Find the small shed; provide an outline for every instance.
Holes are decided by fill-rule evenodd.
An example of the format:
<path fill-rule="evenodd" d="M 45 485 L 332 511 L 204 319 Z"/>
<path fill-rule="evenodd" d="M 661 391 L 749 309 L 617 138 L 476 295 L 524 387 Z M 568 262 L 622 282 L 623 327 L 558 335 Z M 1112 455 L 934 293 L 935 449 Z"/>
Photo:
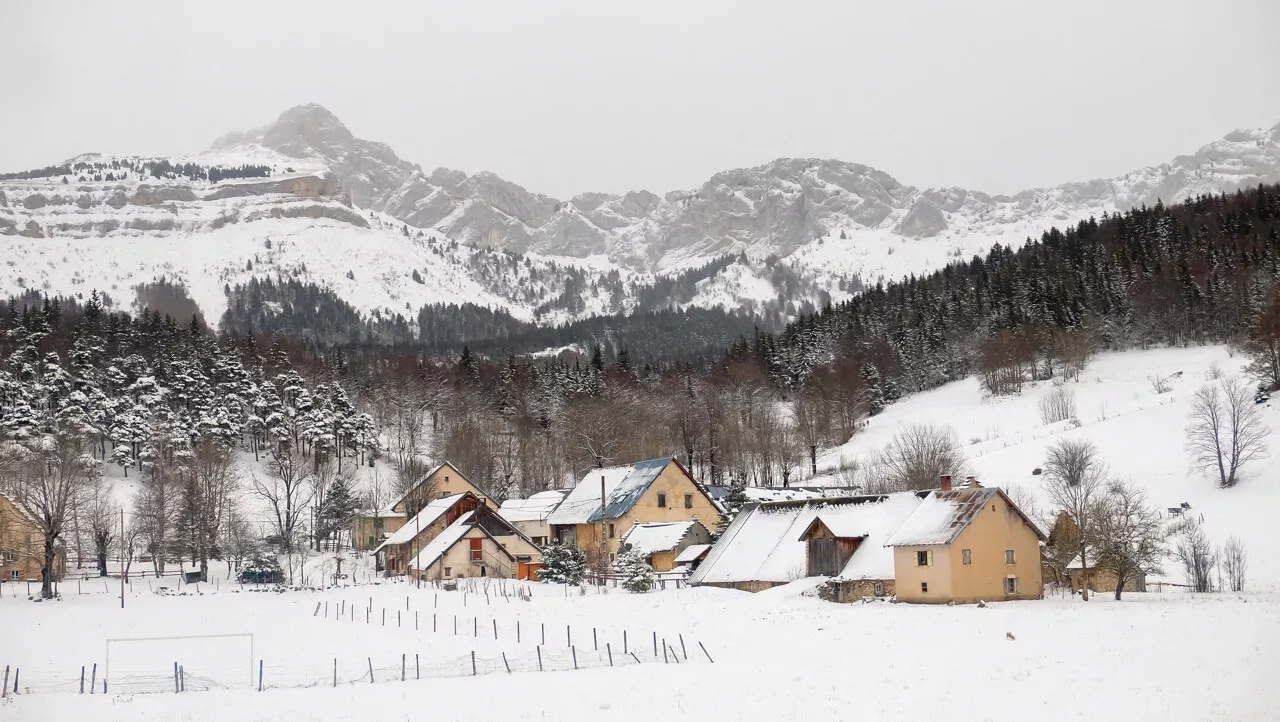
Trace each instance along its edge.
<path fill-rule="evenodd" d="M 706 544 L 693 544 L 687 547 L 676 556 L 675 561 L 676 567 L 686 569 L 691 571 L 697 568 L 699 564 L 703 561 L 713 545 L 708 543 Z"/>
<path fill-rule="evenodd" d="M 842 529 L 838 517 L 825 518 L 821 515 L 814 518 L 798 539 L 806 543 L 806 576 L 834 576 L 840 573 L 866 537 L 865 533 L 860 534 L 847 529 Z"/>

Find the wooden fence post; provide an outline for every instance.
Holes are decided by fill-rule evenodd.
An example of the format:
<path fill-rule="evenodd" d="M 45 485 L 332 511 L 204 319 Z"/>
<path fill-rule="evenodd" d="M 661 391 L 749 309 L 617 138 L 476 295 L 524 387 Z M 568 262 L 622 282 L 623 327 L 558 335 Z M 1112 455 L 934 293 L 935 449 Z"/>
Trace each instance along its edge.
<path fill-rule="evenodd" d="M 682 632 L 678 634 L 681 645 L 682 654 L 685 661 L 687 661 L 687 650 L 683 639 Z"/>
<path fill-rule="evenodd" d="M 402 682 L 404 682 L 406 678 L 406 654 L 402 652 Z"/>
<path fill-rule="evenodd" d="M 699 642 L 699 646 L 707 657 L 710 663 L 714 663 L 714 661 L 709 654 L 706 649 L 702 642 Z"/>
<path fill-rule="evenodd" d="M 656 659 L 658 648 L 657 643 L 657 639 L 656 630 L 653 633 L 653 645 L 654 655 Z"/>
<path fill-rule="evenodd" d="M 624 648 L 624 655 L 629 653 L 628 643 L 627 638 L 627 632 L 624 628 L 623 634 Z"/>
<path fill-rule="evenodd" d="M 178 663 L 175 661 L 173 664 L 174 670 L 173 674 L 175 689 L 175 693 L 179 693 Z"/>
<path fill-rule="evenodd" d="M 90 687 L 90 693 L 92 694 L 96 688 L 96 669 L 97 665 L 95 662 L 93 666 Z M 82 669 L 82 677 L 81 684 L 83 689 L 83 666 Z"/>
<path fill-rule="evenodd" d="M 597 629 L 593 626 L 593 649 L 598 651 L 598 644 Z"/>
<path fill-rule="evenodd" d="M 502 658 L 507 671 L 510 675 L 511 670 L 504 651 L 503 651 Z"/>
<path fill-rule="evenodd" d="M 84 693 L 85 667 L 82 664 L 80 679 L 79 693 L 82 694 Z M 92 695 L 92 688 L 91 693 Z"/>
<path fill-rule="evenodd" d="M 521 640 L 521 633 L 520 622 L 518 619 L 516 624 L 517 640 L 518 645 Z"/>
<path fill-rule="evenodd" d="M 493 623 L 494 639 L 497 640 L 498 638 L 498 633 L 497 628 L 496 619 L 497 618 L 493 619 Z"/>
<path fill-rule="evenodd" d="M 421 679 L 420 675 L 420 671 L 419 654 L 415 652 L 415 678 L 420 680 Z"/>
<path fill-rule="evenodd" d="M 5 669 L 3 686 L 0 689 L 0 698 L 7 696 L 8 688 L 8 684 L 10 673 L 10 666 L 6 664 Z"/>
<path fill-rule="evenodd" d="M 576 648 L 571 646 L 571 651 L 573 659 L 574 669 L 576 670 L 578 669 L 578 665 L 576 657 Z"/>
<path fill-rule="evenodd" d="M 335 657 L 333 661 L 333 688 L 336 688 L 337 680 L 337 666 L 338 668 L 337 658 Z"/>
<path fill-rule="evenodd" d="M 538 662 L 538 668 L 540 672 L 543 671 L 543 667 L 541 653 L 541 646 L 536 646 Z M 8 672 L 8 668 L 6 666 L 6 682 L 7 680 Z"/>
<path fill-rule="evenodd" d="M 611 650 L 611 644 L 607 642 L 606 647 L 610 668 L 613 666 L 613 662 Z"/>
<path fill-rule="evenodd" d="M 374 676 L 371 661 L 371 657 L 367 657 L 368 670 L 370 678 L 370 683 L 373 684 L 374 682 Z"/>
<path fill-rule="evenodd" d="M 263 691 L 263 677 L 264 663 L 261 658 L 259 661 L 259 679 L 258 690 L 259 692 Z"/>
<path fill-rule="evenodd" d="M 471 659 L 473 671 L 473 676 L 477 675 L 476 659 L 474 649 L 471 652 Z"/>

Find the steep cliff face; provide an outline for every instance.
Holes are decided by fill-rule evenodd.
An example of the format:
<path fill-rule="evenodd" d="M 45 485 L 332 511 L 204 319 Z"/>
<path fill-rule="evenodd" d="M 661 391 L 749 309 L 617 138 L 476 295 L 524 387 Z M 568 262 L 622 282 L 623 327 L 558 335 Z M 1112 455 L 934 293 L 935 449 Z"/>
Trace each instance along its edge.
<path fill-rule="evenodd" d="M 431 228 L 463 242 L 509 250 L 581 257 L 604 255 L 616 264 L 636 270 L 662 272 L 738 252 L 755 259 L 793 254 L 826 236 L 855 234 L 887 244 L 945 239 L 957 247 L 980 246 L 976 235 L 990 240 L 1037 233 L 1065 220 L 1164 201 L 1173 203 L 1201 193 L 1230 191 L 1263 182 L 1280 182 L 1280 124 L 1268 130 L 1237 130 L 1189 155 L 1117 177 L 1024 191 L 1008 197 L 957 188 L 920 190 L 869 166 L 835 160 L 783 158 L 761 166 L 720 172 L 696 189 L 659 195 L 645 190 L 625 194 L 585 193 L 566 201 L 535 193 L 486 171 L 474 174 L 441 168 L 427 174 L 383 144 L 357 138 L 330 112 L 315 104 L 289 109 L 274 123 L 254 131 L 230 134 L 215 143 L 215 150 L 232 151 L 257 145 L 283 155 L 318 162 L 331 169 L 356 205 L 383 212 L 413 226 Z"/>

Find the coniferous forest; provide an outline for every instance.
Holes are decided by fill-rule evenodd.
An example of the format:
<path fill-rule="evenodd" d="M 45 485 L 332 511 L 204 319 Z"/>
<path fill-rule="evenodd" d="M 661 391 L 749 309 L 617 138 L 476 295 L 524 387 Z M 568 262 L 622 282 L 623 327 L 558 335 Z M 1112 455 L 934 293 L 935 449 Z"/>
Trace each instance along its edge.
<path fill-rule="evenodd" d="M 778 334 L 754 331 L 750 320 L 698 312 L 591 321 L 556 329 L 533 329 L 463 306 L 424 310 L 414 330 L 356 316 L 290 316 L 293 326 L 246 314 L 237 297 L 217 333 L 197 317 L 180 319 L 149 309 L 135 315 L 110 310 L 102 298 L 13 297 L 0 313 L 0 432 L 33 455 L 55 453 L 30 441 L 53 436 L 142 481 L 138 514 L 147 548 L 206 559 L 213 545 L 231 546 L 238 532 L 234 505 L 211 516 L 195 483 L 232 452 L 252 456 L 268 470 L 257 493 L 275 506 L 281 544 L 320 543 L 358 504 L 379 505 L 422 472 L 425 458 L 449 459 L 497 499 L 560 485 L 595 466 L 674 454 L 706 483 L 775 485 L 797 482 L 812 473 L 815 449 L 846 440 L 870 417 L 900 397 L 977 373 L 987 394 L 1017 394 L 1028 380 L 1078 374 L 1096 350 L 1232 342 L 1251 356 L 1258 383 L 1274 389 L 1280 381 L 1280 189 L 1273 186 L 1131 211 L 1048 232 L 1016 250 L 1004 247 L 927 275 L 871 287 L 849 301 L 801 317 Z M 340 302 L 314 290 L 264 282 L 247 290 L 306 309 L 337 308 Z M 370 499 L 356 500 L 349 486 L 352 467 L 380 460 L 392 471 Z M 520 336 L 525 350 L 576 344 L 582 352 L 540 356 L 508 352 Z M 306 481 L 308 514 L 285 487 Z M 139 298 L 172 298 L 172 287 Z M 732 340 L 713 346 L 732 322 Z"/>

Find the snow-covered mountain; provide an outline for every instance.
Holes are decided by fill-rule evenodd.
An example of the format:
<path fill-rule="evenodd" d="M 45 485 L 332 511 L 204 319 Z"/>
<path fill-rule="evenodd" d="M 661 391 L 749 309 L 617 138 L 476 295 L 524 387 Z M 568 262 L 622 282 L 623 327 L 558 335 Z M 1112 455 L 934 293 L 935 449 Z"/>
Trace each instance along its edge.
<path fill-rule="evenodd" d="M 134 287 L 161 277 L 182 282 L 209 319 L 219 319 L 235 286 L 253 277 L 286 277 L 330 289 L 362 313 L 414 315 L 423 304 L 472 302 L 540 323 L 669 307 L 722 307 L 784 320 L 803 308 L 846 297 L 867 283 L 930 270 L 1001 243 L 1015 245 L 1050 228 L 1161 199 L 1170 203 L 1201 193 L 1280 181 L 1280 128 L 1233 132 L 1189 155 L 1118 177 L 999 196 L 961 189 L 920 190 L 868 166 L 831 160 L 780 159 L 759 167 L 721 172 L 693 191 L 580 194 L 566 201 L 534 193 L 490 173 L 437 169 L 428 174 L 381 143 L 360 139 L 320 105 L 292 107 L 267 127 L 225 135 L 207 152 L 183 158 L 81 156 L 43 170 L 0 174 L 0 292 L 85 293 L 95 287 L 128 304 Z"/>
<path fill-rule="evenodd" d="M 758 167 L 720 172 L 696 189 L 657 194 L 642 189 L 622 195 L 589 192 L 564 200 L 528 191 L 487 171 L 473 175 L 440 167 L 429 174 L 401 159 L 386 145 L 355 138 L 332 113 L 315 104 L 288 109 L 277 121 L 258 130 L 228 135 L 214 144 L 214 150 L 270 149 L 291 157 L 317 160 L 332 168 L 356 205 L 381 211 L 414 226 L 432 228 L 460 241 L 512 250 L 580 257 L 604 254 L 614 263 L 639 270 L 660 271 L 683 267 L 721 255 L 744 253 L 753 259 L 789 255 L 826 236 L 859 236 L 851 251 L 869 243 L 891 248 L 897 243 L 942 239 L 926 245 L 964 248 L 970 238 L 982 237 L 981 249 L 993 242 L 1020 241 L 1051 226 L 1158 201 L 1173 203 L 1198 194 L 1280 181 L 1280 123 L 1268 130 L 1237 130 L 1189 155 L 1117 177 L 1024 191 L 1010 197 L 957 188 L 919 190 L 869 166 L 834 160 L 783 158 Z M 885 267 L 899 273 L 923 270 L 913 262 Z"/>

